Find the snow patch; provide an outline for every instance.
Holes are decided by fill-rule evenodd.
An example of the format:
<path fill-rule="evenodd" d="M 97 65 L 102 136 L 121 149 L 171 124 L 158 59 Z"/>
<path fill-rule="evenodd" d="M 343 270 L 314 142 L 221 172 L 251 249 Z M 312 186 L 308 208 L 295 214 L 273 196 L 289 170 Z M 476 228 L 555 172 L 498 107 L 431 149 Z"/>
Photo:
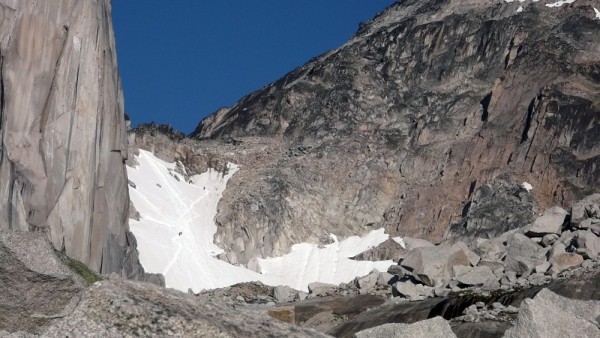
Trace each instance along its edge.
<path fill-rule="evenodd" d="M 287 285 L 293 288 L 306 291 L 309 283 L 317 281 L 335 284 L 351 281 L 354 277 L 365 275 L 375 269 L 385 272 L 394 261 L 354 261 L 349 258 L 380 244 L 389 238 L 382 229 L 373 231 L 362 238 L 354 236 L 340 242 L 332 233 L 333 243 L 323 247 L 305 243 L 294 245 L 290 253 L 281 257 L 258 259 L 260 274 L 240 266 L 235 266 L 215 258 L 224 251 L 213 243 L 213 239 L 217 229 L 214 219 L 217 212 L 217 205 L 229 180 L 239 168 L 230 162 L 227 175 L 211 170 L 191 178 L 191 183 L 174 178 L 175 164 L 162 161 L 149 152 L 140 149 L 137 168 L 127 167 L 129 179 L 137 186 L 129 189 L 131 200 L 140 214 L 140 221 L 130 219 L 130 227 L 137 239 L 141 263 L 147 272 L 164 274 L 167 287 L 185 291 L 189 288 L 196 292 L 205 289 L 219 288 L 243 282 L 260 281 L 269 285 Z"/>
<path fill-rule="evenodd" d="M 528 192 L 532 190 L 533 188 L 531 184 L 527 182 L 523 182 L 522 185 L 522 187 L 528 191 Z"/>
<path fill-rule="evenodd" d="M 561 0 L 556 2 L 544 5 L 547 7 L 559 7 L 565 4 L 570 4 L 576 1 L 574 0 Z"/>
<path fill-rule="evenodd" d="M 523 7 L 521 6 L 520 5 L 516 11 L 518 13 L 522 12 L 523 11 Z"/>
<path fill-rule="evenodd" d="M 317 281 L 336 285 L 343 282 L 351 281 L 354 277 L 366 275 L 373 270 L 385 271 L 395 262 L 391 261 L 370 262 L 366 261 L 356 261 L 349 258 L 378 245 L 390 238 L 385 234 L 383 228 L 371 232 L 364 237 L 352 236 L 340 242 L 335 237 L 333 243 L 320 247 L 314 244 L 303 243 L 294 245 L 290 253 L 281 257 L 262 259 L 258 259 L 263 275 L 276 276 L 280 283 L 299 290 L 308 291 L 308 284 Z"/>
<path fill-rule="evenodd" d="M 397 243 L 401 245 L 403 249 L 406 249 L 406 245 L 402 237 L 393 237 L 392 240 L 393 240 Z"/>
<path fill-rule="evenodd" d="M 593 8 L 595 12 L 595 17 L 596 19 L 600 19 L 600 11 L 594 7 Z"/>

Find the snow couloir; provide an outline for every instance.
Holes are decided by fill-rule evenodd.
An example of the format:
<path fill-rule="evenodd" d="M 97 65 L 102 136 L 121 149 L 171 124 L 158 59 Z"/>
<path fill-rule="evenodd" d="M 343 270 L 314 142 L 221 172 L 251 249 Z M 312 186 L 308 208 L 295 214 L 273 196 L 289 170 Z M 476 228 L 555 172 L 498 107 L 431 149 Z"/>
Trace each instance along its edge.
<path fill-rule="evenodd" d="M 241 282 L 260 281 L 269 285 L 286 285 L 298 290 L 307 291 L 308 284 L 316 281 L 334 284 L 351 281 L 354 277 L 365 275 L 373 270 L 386 271 L 393 261 L 357 261 L 348 259 L 379 244 L 390 238 L 382 229 L 373 231 L 361 238 L 356 236 L 340 241 L 332 234 L 333 243 L 320 247 L 314 244 L 304 243 L 294 245 L 289 253 L 281 257 L 258 259 L 260 273 L 219 260 L 215 257 L 224 251 L 212 242 L 217 229 L 214 221 L 217 211 L 217 206 L 228 181 L 239 168 L 230 162 L 227 175 L 212 170 L 193 177 L 187 182 L 175 172 L 175 164 L 162 161 L 149 152 L 140 149 L 139 166 L 127 168 L 129 179 L 136 184 L 129 189 L 132 202 L 140 214 L 140 221 L 130 219 L 130 227 L 137 239 L 141 263 L 147 272 L 164 274 L 167 287 L 185 291 L 192 289 L 195 293 L 205 289 L 221 288 Z"/>

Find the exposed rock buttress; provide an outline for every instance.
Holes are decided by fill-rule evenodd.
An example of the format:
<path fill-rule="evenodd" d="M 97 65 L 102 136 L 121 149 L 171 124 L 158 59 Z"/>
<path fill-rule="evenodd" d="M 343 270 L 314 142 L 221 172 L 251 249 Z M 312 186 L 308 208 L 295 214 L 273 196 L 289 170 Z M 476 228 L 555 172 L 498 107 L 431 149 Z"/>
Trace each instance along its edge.
<path fill-rule="evenodd" d="M 116 272 L 129 277 L 139 277 L 144 271 L 138 263 L 134 237 L 128 231 L 127 217 L 129 201 L 124 163 L 127 158 L 127 149 L 122 90 L 117 67 L 110 1 L 61 0 L 43 1 L 19 0 L 0 0 L 0 192 L 0 227 L 20 230 L 45 232 L 57 250 L 63 251 L 101 273 Z"/>

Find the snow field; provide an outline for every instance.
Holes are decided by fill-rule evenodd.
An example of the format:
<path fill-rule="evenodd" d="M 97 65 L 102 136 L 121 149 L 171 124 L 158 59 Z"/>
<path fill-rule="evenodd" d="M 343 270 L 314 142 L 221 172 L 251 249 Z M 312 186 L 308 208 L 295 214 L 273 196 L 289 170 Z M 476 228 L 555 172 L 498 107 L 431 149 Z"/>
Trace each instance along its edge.
<path fill-rule="evenodd" d="M 354 277 L 365 275 L 375 269 L 386 271 L 393 261 L 374 262 L 354 261 L 349 258 L 383 242 L 389 238 L 382 229 L 373 231 L 363 238 L 351 237 L 340 242 L 332 235 L 334 242 L 321 248 L 314 244 L 305 243 L 294 245 L 290 253 L 281 257 L 259 259 L 261 274 L 252 271 L 240 266 L 235 266 L 215 258 L 224 251 L 212 242 L 217 229 L 214 220 L 217 210 L 217 205 L 229 180 L 239 168 L 230 163 L 227 176 L 212 170 L 191 178 L 191 184 L 174 172 L 175 164 L 162 161 L 149 152 L 140 150 L 137 168 L 127 167 L 129 179 L 135 183 L 136 188 L 129 188 L 131 200 L 141 216 L 139 221 L 130 219 L 130 227 L 137 239 L 141 263 L 147 272 L 164 274 L 167 286 L 186 292 L 190 288 L 194 291 L 224 287 L 242 282 L 259 281 L 269 285 L 286 285 L 305 292 L 309 283 L 317 281 L 335 284 L 351 281 Z"/>

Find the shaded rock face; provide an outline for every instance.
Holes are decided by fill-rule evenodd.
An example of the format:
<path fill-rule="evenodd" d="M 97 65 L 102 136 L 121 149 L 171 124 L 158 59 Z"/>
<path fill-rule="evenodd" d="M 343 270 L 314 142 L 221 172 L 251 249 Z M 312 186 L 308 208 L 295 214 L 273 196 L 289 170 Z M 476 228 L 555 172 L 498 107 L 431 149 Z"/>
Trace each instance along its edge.
<path fill-rule="evenodd" d="M 109 0 L 89 1 L 77 0 L 33 1 L 1 0 L 0 5 L 0 182 L 1 197 L 0 210 L 0 228 L 46 232 L 55 248 L 103 273 L 117 272 L 124 275 L 139 274 L 140 270 L 132 235 L 127 235 L 128 196 L 126 171 L 123 163 L 127 157 L 127 151 L 122 90 L 118 74 Z"/>
<path fill-rule="evenodd" d="M 342 236 L 363 232 L 374 226 L 383 226 L 392 234 L 415 236 L 440 241 L 448 226 L 461 218 L 474 191 L 501 176 L 512 183 L 530 182 L 536 205 L 542 209 L 555 204 L 566 205 L 592 192 L 600 178 L 599 127 L 599 35 L 585 33 L 599 30 L 591 1 L 582 0 L 557 8 L 547 8 L 543 2 L 525 3 L 523 12 L 517 12 L 518 3 L 436 0 L 397 2 L 367 24 L 345 45 L 310 61 L 278 81 L 242 99 L 230 109 L 223 109 L 201 122 L 192 137 L 218 143 L 235 138 L 239 144 L 232 161 L 242 165 L 219 206 L 217 240 L 244 263 L 254 256 L 285 254 L 291 243 L 316 239 L 326 231 Z M 264 144 L 261 161 L 249 160 L 244 143 L 259 140 Z M 235 252 L 232 244 L 241 239 L 252 252 Z M 518 222 L 505 222 L 504 232 Z"/>

